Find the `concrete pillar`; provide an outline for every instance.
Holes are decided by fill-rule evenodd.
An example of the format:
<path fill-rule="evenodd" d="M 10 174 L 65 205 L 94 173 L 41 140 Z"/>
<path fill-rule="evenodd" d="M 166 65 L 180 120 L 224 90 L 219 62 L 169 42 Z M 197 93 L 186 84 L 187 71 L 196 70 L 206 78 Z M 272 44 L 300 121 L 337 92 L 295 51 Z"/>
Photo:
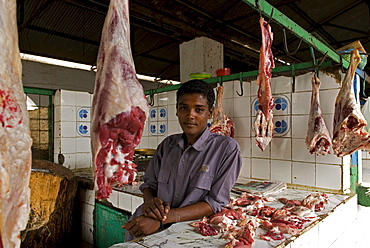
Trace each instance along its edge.
<path fill-rule="evenodd" d="M 190 74 L 195 73 L 204 73 L 202 72 L 211 73 L 212 77 L 216 76 L 216 70 L 222 68 L 223 68 L 224 57 L 223 48 L 223 44 L 206 37 L 198 37 L 190 41 L 180 44 L 180 80 L 182 83 L 190 80 Z"/>

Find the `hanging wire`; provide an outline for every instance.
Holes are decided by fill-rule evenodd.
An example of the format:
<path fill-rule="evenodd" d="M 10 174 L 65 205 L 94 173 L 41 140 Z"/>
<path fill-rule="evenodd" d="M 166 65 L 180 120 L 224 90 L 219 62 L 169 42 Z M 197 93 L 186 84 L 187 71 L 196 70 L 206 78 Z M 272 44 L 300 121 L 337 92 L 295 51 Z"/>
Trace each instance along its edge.
<path fill-rule="evenodd" d="M 300 47 L 303 40 L 302 38 L 301 38 L 299 43 L 295 51 L 293 52 L 289 52 L 288 46 L 287 43 L 287 38 L 285 28 L 283 30 L 284 44 L 284 48 L 287 55 L 292 55 L 296 54 Z"/>

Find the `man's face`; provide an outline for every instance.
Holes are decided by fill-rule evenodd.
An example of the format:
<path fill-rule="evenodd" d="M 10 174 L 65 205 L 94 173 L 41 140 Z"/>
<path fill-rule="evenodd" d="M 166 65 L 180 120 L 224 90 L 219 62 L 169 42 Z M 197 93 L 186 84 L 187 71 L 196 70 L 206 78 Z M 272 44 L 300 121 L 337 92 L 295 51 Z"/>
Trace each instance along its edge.
<path fill-rule="evenodd" d="M 213 117 L 212 116 L 213 108 L 209 109 L 206 97 L 201 94 L 197 93 L 190 94 L 183 94 L 179 96 L 177 106 L 177 110 L 176 114 L 178 117 L 179 123 L 182 129 L 187 136 L 189 144 L 193 144 L 197 140 L 205 129 L 207 125 L 207 120 Z"/>

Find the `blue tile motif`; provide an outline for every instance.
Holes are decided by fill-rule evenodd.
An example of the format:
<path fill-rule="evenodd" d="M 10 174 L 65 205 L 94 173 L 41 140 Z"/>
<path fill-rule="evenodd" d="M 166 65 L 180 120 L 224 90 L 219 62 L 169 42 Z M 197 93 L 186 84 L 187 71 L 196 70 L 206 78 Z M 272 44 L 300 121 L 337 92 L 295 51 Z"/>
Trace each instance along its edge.
<path fill-rule="evenodd" d="M 87 118 L 89 113 L 88 110 L 84 109 L 80 109 L 78 113 L 78 116 L 82 119 L 86 119 Z"/>
<path fill-rule="evenodd" d="M 88 132 L 88 126 L 86 125 L 81 124 L 78 129 L 79 133 L 82 134 L 87 134 Z"/>
<path fill-rule="evenodd" d="M 157 111 L 155 110 L 157 109 L 152 109 L 150 112 L 150 118 L 154 119 L 155 118 L 156 118 Z"/>
<path fill-rule="evenodd" d="M 157 126 L 153 124 L 151 125 L 150 126 L 150 132 L 151 134 L 155 134 L 157 129 L 156 127 Z"/>
<path fill-rule="evenodd" d="M 159 115 L 161 118 L 165 118 L 167 116 L 167 112 L 165 108 L 161 108 L 159 112 L 160 112 Z"/>
<path fill-rule="evenodd" d="M 161 124 L 159 128 L 159 132 L 162 134 L 164 134 L 166 131 L 166 125 L 165 124 Z"/>
<path fill-rule="evenodd" d="M 285 111 L 288 107 L 288 101 L 285 99 L 281 97 L 277 97 L 279 98 L 276 98 L 274 102 L 275 104 L 275 108 L 276 110 L 280 110 Z"/>
<path fill-rule="evenodd" d="M 279 134 L 281 134 L 285 133 L 288 129 L 288 123 L 284 120 L 280 120 L 282 121 L 277 121 L 275 122 L 275 126 L 274 131 Z"/>

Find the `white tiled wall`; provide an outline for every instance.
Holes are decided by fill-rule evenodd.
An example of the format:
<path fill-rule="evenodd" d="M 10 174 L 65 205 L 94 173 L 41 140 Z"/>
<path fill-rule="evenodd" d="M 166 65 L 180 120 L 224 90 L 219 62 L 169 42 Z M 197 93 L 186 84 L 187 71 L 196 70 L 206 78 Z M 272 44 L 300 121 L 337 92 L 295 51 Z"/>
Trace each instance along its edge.
<path fill-rule="evenodd" d="M 288 183 L 333 190 L 344 191 L 349 188 L 349 173 L 343 165 L 343 159 L 331 154 L 324 156 L 311 155 L 306 148 L 305 139 L 307 134 L 308 118 L 310 108 L 312 72 L 296 77 L 295 92 L 292 92 L 292 77 L 273 78 L 271 82 L 272 94 L 278 97 L 284 97 L 290 101 L 290 106 L 284 112 L 274 109 L 274 120 L 283 119 L 287 121 L 289 130 L 282 136 L 275 136 L 263 153 L 255 144 L 253 125 L 255 118 L 255 112 L 252 108 L 252 104 L 256 97 L 258 87 L 255 81 L 243 83 L 244 96 L 238 96 L 236 92 L 240 92 L 240 81 L 224 82 L 223 106 L 225 111 L 233 120 L 235 124 L 235 139 L 240 143 L 243 164 L 241 176 L 259 179 L 280 180 Z M 182 131 L 177 122 L 175 103 L 176 103 L 176 91 L 158 94 L 153 107 L 165 107 L 168 111 L 168 135 L 153 137 L 147 133 L 143 135 L 139 148 L 156 148 L 158 144 L 165 136 Z M 320 73 L 320 79 L 322 83 L 320 90 L 320 99 L 321 107 L 329 132 L 332 133 L 332 122 L 334 110 L 334 103 L 340 87 L 331 76 Z M 168 100 L 158 101 L 158 98 L 167 98 Z"/>
<path fill-rule="evenodd" d="M 82 247 L 93 247 L 94 243 L 93 238 L 93 215 L 95 203 L 95 194 L 93 190 L 78 188 L 77 196 L 78 202 L 78 208 L 80 211 L 79 216 L 81 216 L 81 234 L 80 232 L 82 242 L 84 243 Z"/>
<path fill-rule="evenodd" d="M 64 158 L 64 166 L 71 169 L 86 168 L 92 166 L 90 139 L 90 110 L 92 98 L 92 94 L 85 92 L 80 92 L 64 90 L 57 90 L 54 101 L 55 110 L 54 123 L 54 162 L 58 163 L 58 154 L 63 154 Z"/>

